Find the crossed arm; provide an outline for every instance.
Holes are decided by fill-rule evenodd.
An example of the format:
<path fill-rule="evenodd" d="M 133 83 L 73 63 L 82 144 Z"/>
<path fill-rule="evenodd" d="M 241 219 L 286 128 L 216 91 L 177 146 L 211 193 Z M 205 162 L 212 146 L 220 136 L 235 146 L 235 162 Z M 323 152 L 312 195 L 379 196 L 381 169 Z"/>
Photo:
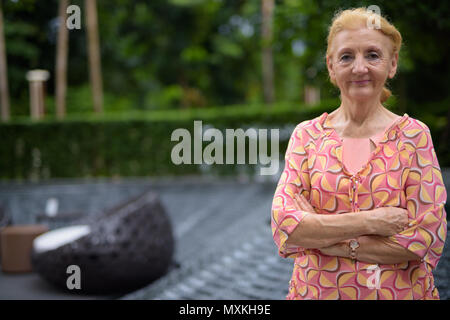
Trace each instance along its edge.
<path fill-rule="evenodd" d="M 421 260 L 419 256 L 405 248 L 393 242 L 386 237 L 377 235 L 363 235 L 365 234 L 377 232 L 370 227 L 370 217 L 360 213 L 349 213 L 341 215 L 320 216 L 316 214 L 313 208 L 302 195 L 294 195 L 296 209 L 305 211 L 315 215 L 315 216 L 308 215 L 286 241 L 291 244 L 300 243 L 305 247 L 318 249 L 324 254 L 331 256 L 336 256 L 350 258 L 349 238 L 356 238 L 361 246 L 357 250 L 356 259 L 361 261 L 373 263 L 388 264 L 400 263 L 412 260 Z M 306 238 L 310 239 L 307 243 L 299 238 Z M 329 230 L 326 230 L 329 223 Z"/>
<path fill-rule="evenodd" d="M 302 195 L 294 195 L 295 205 L 297 210 L 302 210 L 309 213 L 292 233 L 287 242 L 292 245 L 296 244 L 300 244 L 307 248 L 314 248 L 318 249 L 325 255 L 345 257 L 350 258 L 350 251 L 348 243 L 350 238 L 356 238 L 360 244 L 356 256 L 357 260 L 371 263 L 390 264 L 400 263 L 412 260 L 422 260 L 419 256 L 407 249 L 389 240 L 388 237 L 376 235 L 366 235 L 377 231 L 371 227 L 369 214 L 354 213 L 350 213 L 339 215 L 327 215 L 325 216 L 317 215 L 313 208 Z M 305 242 L 305 238 L 310 239 Z"/>

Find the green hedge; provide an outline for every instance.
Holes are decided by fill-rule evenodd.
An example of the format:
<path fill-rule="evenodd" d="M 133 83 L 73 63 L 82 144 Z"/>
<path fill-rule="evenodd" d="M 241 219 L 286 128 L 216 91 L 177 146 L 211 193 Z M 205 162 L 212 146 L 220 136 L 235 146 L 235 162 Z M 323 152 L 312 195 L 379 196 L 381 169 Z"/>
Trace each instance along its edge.
<path fill-rule="evenodd" d="M 207 125 L 223 130 L 227 128 L 233 129 L 242 128 L 282 128 L 289 124 L 293 126 L 304 120 L 314 118 L 325 111 L 330 112 L 339 105 L 339 101 L 331 100 L 314 107 L 286 104 L 268 106 L 239 106 L 191 110 L 143 113 L 109 114 L 102 116 L 71 116 L 68 120 L 60 121 L 50 119 L 34 122 L 24 119 L 0 125 L 0 179 L 31 180 L 54 178 L 143 176 L 168 176 L 192 174 L 199 174 L 203 172 L 199 165 L 174 165 L 171 160 L 171 150 L 178 142 L 171 142 L 171 133 L 178 128 L 187 128 L 193 137 L 194 120 L 202 120 L 204 130 Z M 250 174 L 255 171 L 256 165 L 204 165 L 208 174 L 224 175 L 245 172 Z M 288 138 L 280 139 L 279 153 L 283 156 L 287 146 Z M 204 142 L 205 147 L 210 142 Z"/>

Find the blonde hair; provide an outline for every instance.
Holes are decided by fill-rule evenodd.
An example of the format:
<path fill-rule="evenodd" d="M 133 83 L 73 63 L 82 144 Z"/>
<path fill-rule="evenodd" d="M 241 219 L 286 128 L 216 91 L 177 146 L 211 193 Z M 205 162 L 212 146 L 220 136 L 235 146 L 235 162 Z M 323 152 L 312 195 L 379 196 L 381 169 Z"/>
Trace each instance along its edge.
<path fill-rule="evenodd" d="M 331 56 L 331 44 L 336 34 L 345 29 L 350 29 L 360 27 L 362 23 L 367 26 L 369 20 L 374 18 L 379 19 L 380 23 L 378 30 L 390 38 L 393 49 L 392 55 L 400 52 L 402 42 L 402 38 L 400 32 L 382 16 L 365 8 L 356 8 L 354 9 L 340 10 L 335 15 L 330 26 L 327 41 L 327 46 L 326 57 Z M 385 102 L 392 94 L 390 90 L 384 86 L 380 98 L 381 103 Z M 336 86 L 335 80 L 329 80 Z"/>

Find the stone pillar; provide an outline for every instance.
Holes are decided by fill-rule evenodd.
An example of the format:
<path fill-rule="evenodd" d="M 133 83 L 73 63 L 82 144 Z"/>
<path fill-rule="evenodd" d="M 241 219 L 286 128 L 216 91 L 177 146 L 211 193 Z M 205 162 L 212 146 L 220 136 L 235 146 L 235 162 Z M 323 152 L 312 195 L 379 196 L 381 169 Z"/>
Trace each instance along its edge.
<path fill-rule="evenodd" d="M 26 78 L 29 82 L 30 90 L 30 109 L 31 119 L 36 120 L 41 119 L 44 115 L 44 87 L 45 81 L 47 81 L 50 75 L 47 70 L 42 70 L 36 69 L 38 70 L 32 70 L 26 73 Z"/>

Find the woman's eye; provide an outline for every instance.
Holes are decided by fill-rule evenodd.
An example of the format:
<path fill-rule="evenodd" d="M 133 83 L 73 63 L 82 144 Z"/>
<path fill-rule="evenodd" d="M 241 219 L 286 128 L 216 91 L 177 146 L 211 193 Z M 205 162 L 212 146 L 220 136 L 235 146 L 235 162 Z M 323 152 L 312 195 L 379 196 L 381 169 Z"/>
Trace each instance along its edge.
<path fill-rule="evenodd" d="M 377 53 L 373 52 L 368 54 L 368 58 L 372 60 L 380 58 L 379 57 L 379 55 Z"/>
<path fill-rule="evenodd" d="M 341 55 L 340 61 L 345 62 L 349 61 L 351 58 L 351 56 L 349 55 L 343 55 L 342 57 Z"/>

